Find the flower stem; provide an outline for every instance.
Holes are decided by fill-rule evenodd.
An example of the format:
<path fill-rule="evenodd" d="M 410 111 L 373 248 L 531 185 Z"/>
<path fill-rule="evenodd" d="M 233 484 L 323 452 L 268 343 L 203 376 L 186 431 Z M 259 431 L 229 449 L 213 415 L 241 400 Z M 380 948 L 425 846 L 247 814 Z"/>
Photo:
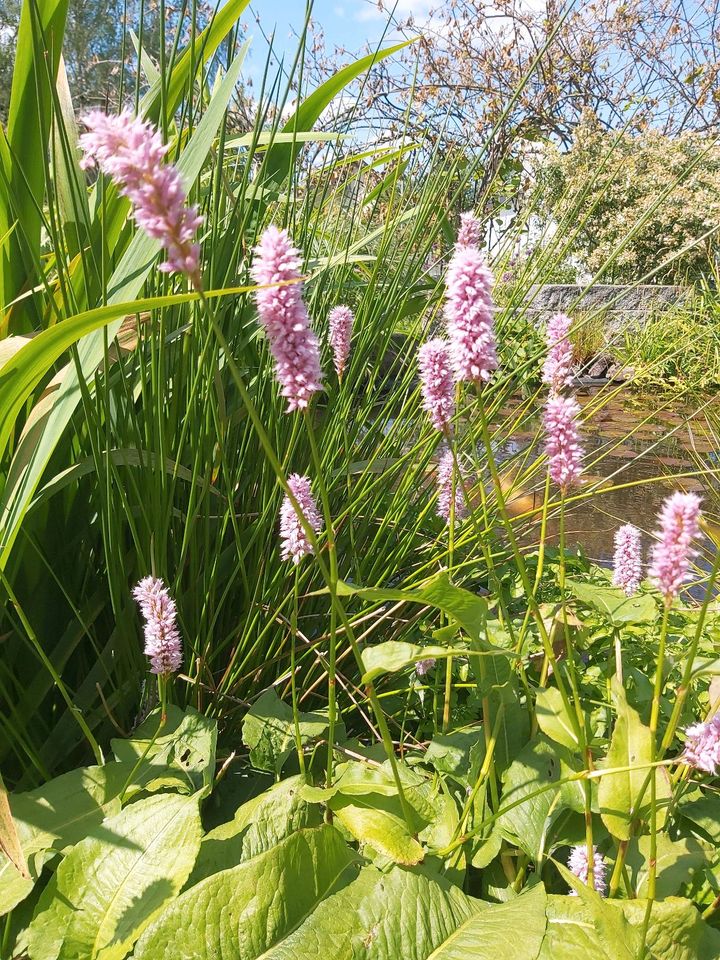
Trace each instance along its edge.
<path fill-rule="evenodd" d="M 301 774 L 304 780 L 306 776 L 305 761 L 300 730 L 299 713 L 296 679 L 296 651 L 298 616 L 299 598 L 298 594 L 299 576 L 299 571 L 296 564 L 294 572 L 293 593 L 293 604 L 291 614 L 291 693 L 297 755 Z"/>
<path fill-rule="evenodd" d="M 651 804 L 650 819 L 650 839 L 647 905 L 643 922 L 641 948 L 637 960 L 643 958 L 651 916 L 656 893 L 657 855 L 657 778 L 654 768 L 649 775 Z M 657 733 L 659 717 L 660 699 L 663 686 L 663 673 L 666 641 L 670 604 L 666 598 L 664 607 L 658 651 L 650 720 L 650 762 L 654 763 L 657 758 Z"/>
<path fill-rule="evenodd" d="M 316 481 L 320 494 L 326 531 L 329 562 L 329 580 L 328 584 L 331 600 L 328 663 L 328 748 L 326 778 L 326 786 L 331 787 L 334 753 L 334 740 L 337 710 L 336 687 L 337 610 L 337 593 L 338 571 L 337 557 L 332 516 L 327 488 L 325 483 L 322 462 L 317 445 L 314 427 L 307 408 L 303 413 L 316 475 Z"/>

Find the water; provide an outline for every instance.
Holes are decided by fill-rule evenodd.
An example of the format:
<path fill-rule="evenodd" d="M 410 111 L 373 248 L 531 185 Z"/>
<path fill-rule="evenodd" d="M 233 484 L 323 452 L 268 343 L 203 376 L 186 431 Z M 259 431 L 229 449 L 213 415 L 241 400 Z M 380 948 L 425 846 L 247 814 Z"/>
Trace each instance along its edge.
<path fill-rule="evenodd" d="M 692 406 L 665 399 L 637 398 L 628 394 L 605 401 L 596 389 L 577 394 L 585 416 L 590 416 L 582 429 L 586 451 L 583 489 L 605 482 L 619 489 L 598 490 L 593 496 L 568 507 L 566 518 L 566 543 L 569 548 L 579 544 L 589 559 L 604 566 L 610 565 L 613 554 L 613 536 L 619 525 L 630 522 L 643 531 L 644 548 L 649 548 L 657 523 L 657 515 L 665 497 L 675 489 L 703 494 L 705 509 L 711 512 L 714 508 L 711 477 L 686 475 L 718 467 L 718 448 L 707 416 L 720 411 L 716 402 L 702 401 Z M 533 445 L 537 446 L 538 419 L 536 413 L 523 418 L 499 453 L 499 458 L 507 462 L 511 471 L 534 459 Z M 515 490 L 509 497 L 510 511 L 516 515 L 542 505 L 541 479 L 535 479 L 528 489 Z M 502 411 L 505 418 L 521 415 L 524 403 L 518 398 Z M 525 530 L 524 537 L 528 544 L 537 540 L 540 523 L 536 521 Z M 548 541 L 557 544 L 558 531 L 556 518 L 548 523 Z M 698 564 L 709 570 L 710 559 L 704 555 Z"/>

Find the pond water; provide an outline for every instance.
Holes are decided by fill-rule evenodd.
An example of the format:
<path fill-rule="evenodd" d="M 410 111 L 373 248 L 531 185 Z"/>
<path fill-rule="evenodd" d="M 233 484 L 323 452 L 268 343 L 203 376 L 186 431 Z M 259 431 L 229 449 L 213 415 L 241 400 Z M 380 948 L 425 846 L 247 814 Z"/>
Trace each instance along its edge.
<path fill-rule="evenodd" d="M 644 549 L 649 548 L 657 522 L 657 514 L 665 497 L 676 488 L 704 494 L 704 506 L 708 514 L 716 513 L 714 488 L 719 495 L 720 489 L 710 476 L 696 476 L 702 469 L 718 469 L 718 447 L 711 424 L 715 415 L 720 429 L 720 400 L 703 400 L 689 406 L 660 396 L 655 403 L 649 397 L 638 398 L 624 392 L 606 400 L 607 394 L 590 389 L 578 394 L 584 418 L 585 475 L 583 489 L 600 486 L 594 495 L 569 507 L 566 519 L 566 540 L 568 547 L 579 544 L 590 559 L 606 567 L 612 563 L 614 534 L 619 525 L 630 522 L 643 531 Z M 517 398 L 503 409 L 503 420 L 520 417 L 520 424 L 500 452 L 500 458 L 515 466 L 534 457 L 533 448 L 537 448 L 538 417 L 522 418 L 523 402 Z M 540 506 L 544 494 L 537 479 L 529 490 L 519 490 L 510 495 L 510 511 L 516 515 Z M 525 541 L 531 543 L 538 538 L 539 526 L 536 522 L 525 531 Z M 557 543 L 557 520 L 548 523 L 548 542 Z M 700 557 L 699 566 L 709 569 L 709 557 Z"/>

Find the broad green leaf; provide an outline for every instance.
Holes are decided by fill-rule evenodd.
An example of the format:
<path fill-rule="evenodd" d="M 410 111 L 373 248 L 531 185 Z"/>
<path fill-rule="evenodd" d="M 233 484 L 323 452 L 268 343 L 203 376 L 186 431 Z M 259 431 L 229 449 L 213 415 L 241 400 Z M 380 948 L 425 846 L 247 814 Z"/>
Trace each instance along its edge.
<path fill-rule="evenodd" d="M 649 728 L 643 724 L 637 712 L 629 706 L 623 687 L 613 678 L 612 693 L 617 712 L 617 718 L 606 760 L 600 769 L 620 768 L 621 772 L 601 776 L 598 794 L 601 816 L 609 832 L 619 839 L 628 841 L 632 834 L 632 826 L 636 821 L 648 819 L 650 812 L 650 785 L 649 780 L 651 752 L 651 736 Z M 667 803 L 672 794 L 667 770 L 662 767 L 655 769 L 657 808 L 657 828 L 662 829 L 667 818 Z M 648 784 L 641 799 L 646 780 Z"/>
<path fill-rule="evenodd" d="M 299 776 L 286 779 L 239 807 L 232 820 L 217 827 L 203 838 L 198 857 L 191 879 L 193 884 L 207 876 L 235 866 L 268 850 L 302 828 L 320 825 L 322 818 L 321 807 L 304 801 L 301 790 L 304 780 Z"/>
<path fill-rule="evenodd" d="M 132 738 L 111 740 L 111 745 L 116 759 L 124 764 L 127 771 L 132 771 L 139 760 L 143 758 L 128 789 L 129 794 L 141 789 L 151 791 L 170 787 L 189 794 L 211 786 L 214 777 L 217 724 L 189 706 L 184 713 L 172 704 L 168 709 L 166 723 L 160 735 L 156 737 L 160 718 L 159 711 L 154 711 L 135 732 Z"/>
<path fill-rule="evenodd" d="M 563 865 L 558 863 L 557 867 L 570 888 L 574 890 L 578 900 L 582 903 L 585 913 L 590 919 L 595 929 L 597 938 L 611 960 L 636 960 L 640 954 L 641 941 L 639 936 L 630 926 L 622 913 L 613 902 L 608 901 L 581 881 Z"/>
<path fill-rule="evenodd" d="M 504 655 L 471 659 L 471 666 L 483 694 L 487 696 L 490 726 L 493 727 L 499 710 L 502 712 L 494 755 L 495 769 L 501 773 L 505 771 L 528 741 L 530 728 L 528 712 L 521 699 L 518 677 L 513 664 Z M 497 630 L 491 633 L 494 639 L 506 639 Z"/>
<path fill-rule="evenodd" d="M 423 859 L 424 853 L 423 848 L 411 834 L 402 816 L 399 799 L 370 794 L 353 798 L 339 794 L 329 800 L 329 806 L 338 822 L 362 845 L 399 864 L 412 865 L 419 863 Z"/>
<path fill-rule="evenodd" d="M 431 876 L 419 870 L 396 867 L 385 873 L 366 866 L 352 883 L 323 902 L 292 937 L 278 948 L 267 953 L 266 960 L 296 960 L 301 957 L 331 958 L 335 960 L 489 960 L 537 960 L 546 926 L 544 889 L 540 885 L 508 904 L 489 905 L 471 898 L 439 876 Z"/>
<path fill-rule="evenodd" d="M 656 878 L 656 898 L 660 900 L 677 894 L 681 886 L 692 879 L 694 872 L 701 867 L 706 858 L 705 851 L 694 838 L 683 838 L 673 841 L 665 832 L 657 835 Z M 648 893 L 647 885 L 649 868 L 650 836 L 642 836 L 631 846 L 626 857 L 626 863 L 631 872 L 632 886 L 638 897 L 647 897 Z"/>
<path fill-rule="evenodd" d="M 339 795 L 345 798 L 367 798 L 360 801 L 381 804 L 388 800 L 384 808 L 402 820 L 402 810 L 398 798 L 398 790 L 394 773 L 389 761 L 371 764 L 353 761 L 336 766 L 336 776 L 333 786 L 329 788 L 319 788 L 306 785 L 301 788 L 301 796 L 307 801 L 324 804 Z M 429 779 L 401 761 L 397 761 L 396 769 L 402 783 L 404 795 L 414 817 L 413 830 L 419 830 L 434 819 L 436 815 L 433 789 Z"/>
<path fill-rule="evenodd" d="M 366 647 L 361 654 L 364 669 L 363 682 L 367 683 L 382 675 L 404 669 L 423 659 L 430 658 L 440 659 L 448 656 L 461 655 L 467 656 L 467 650 L 436 646 L 421 646 L 402 641 L 388 641 Z"/>
<path fill-rule="evenodd" d="M 601 937 L 598 932 L 597 921 L 580 896 L 566 896 L 550 895 L 547 899 L 547 932 L 538 960 L 621 960 L 629 960 L 627 952 L 622 946 L 620 954 L 616 954 L 610 941 L 611 937 Z M 619 907 L 613 905 L 616 901 L 607 901 L 609 908 L 620 913 Z M 631 960 L 638 960 L 635 955 Z"/>
<path fill-rule="evenodd" d="M 539 688 L 536 697 L 536 716 L 539 727 L 550 739 L 574 751 L 578 749 L 579 745 L 571 720 L 560 693 L 556 687 Z"/>
<path fill-rule="evenodd" d="M 30 893 L 51 851 L 62 851 L 81 840 L 106 817 L 120 810 L 119 794 L 123 787 L 128 771 L 119 764 L 109 763 L 102 767 L 96 766 L 73 770 L 30 792 L 15 794 L 11 799 L 13 815 L 22 849 L 29 869 L 30 878 L 24 878 L 10 860 L 0 854 L 0 916 L 12 909 Z"/>
<path fill-rule="evenodd" d="M 483 598 L 453 584 L 447 572 L 442 572 L 420 588 L 392 589 L 355 587 L 342 581 L 338 583 L 338 595 L 343 596 L 358 596 L 369 601 L 381 602 L 386 601 L 404 601 L 433 606 L 453 618 L 480 648 L 505 656 L 510 656 L 509 652 L 488 643 L 486 627 L 488 604 Z"/>
<path fill-rule="evenodd" d="M 199 849 L 201 829 L 197 797 L 162 795 L 139 801 L 103 823 L 102 829 L 78 843 L 62 862 L 41 897 L 29 933 L 30 956 L 35 960 L 123 960 L 143 930 L 179 892 L 188 878 Z"/>
<path fill-rule="evenodd" d="M 242 727 L 243 742 L 250 748 L 250 760 L 257 769 L 270 771 L 279 774 L 285 762 L 295 749 L 295 727 L 292 708 L 277 697 L 274 688 L 270 688 L 259 697 L 245 716 Z M 319 712 L 300 714 L 299 719 L 301 741 L 305 743 L 318 739 L 325 735 L 328 729 L 328 721 L 327 712 Z"/>
<path fill-rule="evenodd" d="M 476 780 L 485 755 L 485 737 L 483 729 L 478 726 L 469 726 L 456 729 L 446 734 L 436 734 L 430 743 L 422 761 L 432 765 L 437 772 L 452 777 L 465 786 L 473 785 Z"/>
<path fill-rule="evenodd" d="M 671 897 L 653 904 L 647 941 L 654 960 L 717 960 L 720 956 L 720 932 L 703 921 L 695 905 L 689 901 L 681 898 Z M 620 906 L 632 927 L 640 931 L 644 922 L 647 902 L 643 900 L 618 901 Z"/>
<path fill-rule="evenodd" d="M 628 597 L 623 591 L 609 586 L 583 583 L 579 581 L 569 580 L 566 583 L 567 590 L 583 603 L 598 611 L 614 626 L 633 624 L 650 623 L 657 619 L 658 614 L 656 602 L 653 597 L 647 594 Z"/>
<path fill-rule="evenodd" d="M 277 946 L 302 924 L 328 895 L 352 878 L 356 856 L 334 827 L 326 825 L 295 833 L 267 851 L 239 865 L 208 877 L 179 896 L 146 931 L 137 944 L 134 955 L 135 960 L 245 960 L 272 957 Z M 318 949 L 314 956 L 333 956 Z"/>
<path fill-rule="evenodd" d="M 510 804 L 518 804 L 499 816 L 497 823 L 498 827 L 506 838 L 519 845 L 532 860 L 538 860 L 548 845 L 548 835 L 554 819 L 566 809 L 583 811 L 583 788 L 579 781 L 564 783 L 557 782 L 574 772 L 570 765 L 571 757 L 564 748 L 538 736 L 523 749 L 504 774 L 501 809 Z"/>
<path fill-rule="evenodd" d="M 720 804 L 715 796 L 709 795 L 698 795 L 687 801 L 683 800 L 680 805 L 680 812 L 702 831 L 711 841 L 720 847 Z"/>
<path fill-rule="evenodd" d="M 4 569 L 27 508 L 41 479 L 44 470 L 82 395 L 75 361 L 68 364 L 59 375 L 59 386 L 51 407 L 43 421 L 40 434 L 37 429 L 24 431 L 13 458 L 0 503 L 0 569 Z M 238 57 L 232 64 L 192 136 L 177 165 L 186 182 L 192 183 L 198 176 L 220 125 L 228 102 L 234 90 L 242 60 Z M 152 267 L 158 248 L 157 241 L 138 230 L 109 281 L 109 305 L 132 301 L 137 297 Z M 83 376 L 90 382 L 94 381 L 95 372 L 103 360 L 105 339 L 102 330 L 97 330 L 82 339 L 78 345 L 78 357 Z M 110 342 L 117 336 L 123 318 L 112 321 L 107 327 L 107 337 Z M 234 7 L 229 2 L 224 9 Z"/>
<path fill-rule="evenodd" d="M 428 960 L 537 960 L 546 931 L 546 895 L 543 886 L 539 884 L 507 903 L 489 906 L 468 919 L 441 945 L 428 955 Z"/>

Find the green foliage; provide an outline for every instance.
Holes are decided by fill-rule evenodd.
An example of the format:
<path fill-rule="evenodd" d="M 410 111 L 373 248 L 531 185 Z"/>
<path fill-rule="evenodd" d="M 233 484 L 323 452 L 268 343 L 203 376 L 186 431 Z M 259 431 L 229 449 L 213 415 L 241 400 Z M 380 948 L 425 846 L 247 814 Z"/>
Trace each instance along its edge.
<path fill-rule="evenodd" d="M 505 455 L 521 422 L 504 404 L 522 386 L 529 409 L 544 348 L 518 304 L 523 282 L 552 275 L 550 240 L 521 269 L 496 316 L 504 369 L 478 392 L 462 388 L 451 442 L 467 470 L 468 517 L 451 530 L 435 516 L 438 436 L 427 427 L 416 383 L 416 351 L 443 308 L 435 267 L 448 253 L 458 206 L 477 169 L 452 152 L 439 157 L 425 144 L 352 144 L 341 129 L 314 130 L 339 96 L 361 99 L 363 78 L 397 46 L 346 65 L 313 89 L 300 69 L 288 77 L 268 75 L 248 132 L 231 136 L 229 112 L 249 48 L 237 44 L 246 0 L 229 0 L 187 46 L 177 37 L 160 70 L 146 60 L 142 112 L 163 130 L 169 154 L 203 213 L 203 298 L 157 268 L 158 244 L 134 228 L 127 203 L 104 177 L 88 188 L 78 164 L 73 98 L 33 16 L 62 35 L 63 5 L 27 3 L 6 139 L 0 137 L 0 238 L 5 340 L 0 346 L 0 580 L 2 584 L 0 754 L 5 782 L 17 785 L 0 808 L 0 957 L 26 954 L 31 960 L 333 957 L 339 960 L 530 960 L 581 955 L 618 960 L 675 960 L 717 954 L 718 836 L 717 781 L 682 764 L 683 731 L 717 705 L 718 610 L 679 602 L 668 613 L 649 584 L 629 599 L 583 556 L 547 545 L 558 492 L 545 484 L 535 443 Z M 322 346 L 328 388 L 303 418 L 283 413 L 268 348 L 258 329 L 248 267 L 258 235 L 270 223 L 287 224 L 305 259 L 305 297 Z M 151 571 L 167 580 L 178 607 L 184 655 L 181 672 L 158 680 L 148 673 L 130 587 Z M 288 473 L 310 473 L 326 518 L 310 556 L 294 569 L 277 555 L 277 514 Z M 337 303 L 351 303 L 356 315 L 352 354 L 342 380 L 332 374 L 325 318 Z M 570 847 L 591 843 L 612 875 L 610 897 L 602 898 L 565 869 Z M 531 489 L 532 507 L 515 511 L 515 487 Z M 23 144 L 20 120 L 27 104 L 30 134 Z M 26 191 L 9 196 L 27 167 Z M 298 102 L 289 118 L 284 102 L 292 90 Z"/>

